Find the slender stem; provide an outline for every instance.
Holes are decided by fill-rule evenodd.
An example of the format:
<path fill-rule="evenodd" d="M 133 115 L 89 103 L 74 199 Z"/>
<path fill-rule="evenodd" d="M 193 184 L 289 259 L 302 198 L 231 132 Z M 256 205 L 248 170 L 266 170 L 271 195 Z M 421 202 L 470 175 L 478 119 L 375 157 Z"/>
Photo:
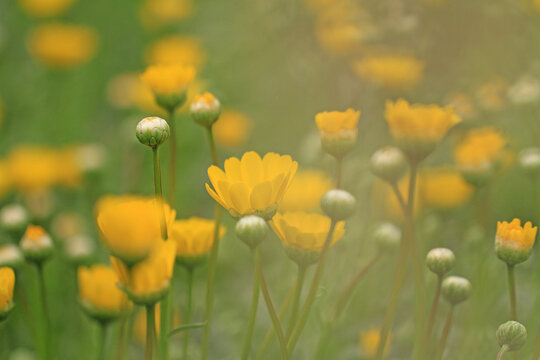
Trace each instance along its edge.
<path fill-rule="evenodd" d="M 341 156 L 337 157 L 336 158 L 336 189 L 340 189 L 342 184 L 342 177 L 343 165 L 342 167 L 343 161 L 343 157 Z"/>
<path fill-rule="evenodd" d="M 37 295 L 39 303 L 39 311 L 38 318 L 40 337 L 42 356 L 44 360 L 47 360 L 51 358 L 51 342 L 50 329 L 48 308 L 47 304 L 46 295 L 45 283 L 44 278 L 43 263 L 36 263 L 38 287 L 37 289 L 38 291 Z"/>
<path fill-rule="evenodd" d="M 250 353 L 254 327 L 256 319 L 258 305 L 259 301 L 260 285 L 259 275 L 257 269 L 255 269 L 254 274 L 253 284 L 252 297 L 250 309 L 250 312 L 247 329 L 243 344 L 242 356 L 241 360 L 248 360 Z"/>
<path fill-rule="evenodd" d="M 185 319 L 185 324 L 190 324 L 192 319 L 192 311 L 193 291 L 194 269 L 195 268 L 189 267 L 187 269 L 187 288 L 188 286 L 187 295 L 187 305 Z M 183 360 L 187 360 L 188 358 L 189 336 L 190 332 L 188 328 L 184 334 L 184 339 Z"/>
<path fill-rule="evenodd" d="M 438 360 L 442 359 L 451 327 L 454 309 L 454 305 L 451 305 L 451 307 L 446 319 L 446 320 L 438 347 L 436 359 Z"/>
<path fill-rule="evenodd" d="M 512 320 L 517 321 L 517 316 L 516 295 L 515 281 L 514 270 L 514 266 L 512 265 L 507 265 L 508 282 L 510 303 L 511 317 Z"/>
<path fill-rule="evenodd" d="M 307 267 L 303 265 L 299 265 L 294 297 L 293 300 L 293 305 L 287 329 L 284 337 L 289 340 L 296 323 L 300 302 L 303 285 L 306 271 Z"/>
<path fill-rule="evenodd" d="M 96 348 L 96 360 L 105 360 L 105 341 L 106 337 L 107 323 L 105 322 L 101 322 L 101 320 L 98 324 L 98 340 Z"/>
<path fill-rule="evenodd" d="M 333 219 L 332 219 L 328 233 L 319 258 L 311 286 L 297 323 L 288 341 L 288 350 L 290 355 L 292 356 L 297 342 L 305 325 L 316 296 L 324 268 L 325 259 L 328 252 L 336 223 Z"/>
<path fill-rule="evenodd" d="M 153 356 L 153 348 L 155 332 L 155 304 L 146 306 L 146 343 L 145 356 L 145 360 L 152 360 Z"/>
<path fill-rule="evenodd" d="M 169 291 L 165 295 L 161 301 L 160 308 L 160 321 L 159 319 L 160 335 L 158 339 L 157 337 L 159 349 L 158 354 L 161 360 L 169 360 L 169 337 L 168 335 L 171 329 L 171 324 L 170 326 L 171 319 L 172 307 L 171 298 L 173 290 L 173 281 L 171 281 Z"/>
<path fill-rule="evenodd" d="M 117 345 L 115 357 L 116 360 L 124 360 L 125 348 L 126 350 L 127 342 L 127 335 L 128 321 L 128 317 L 126 317 L 121 319 L 121 322 L 118 336 L 116 341 Z"/>
<path fill-rule="evenodd" d="M 177 159 L 176 161 L 177 148 L 176 125 L 175 112 L 175 108 L 168 110 L 168 122 L 170 129 L 170 140 L 169 149 L 170 153 L 169 162 L 169 192 L 168 201 L 170 205 L 174 208 L 175 204 L 175 199 L 176 169 Z"/>
<path fill-rule="evenodd" d="M 157 200 L 162 200 L 163 198 L 161 178 L 161 172 L 159 156 L 159 148 L 156 146 L 152 147 L 153 159 L 154 183 L 155 196 Z M 168 236 L 167 226 L 164 208 L 162 205 L 161 210 L 161 233 L 163 240 L 167 240 Z"/>
<path fill-rule="evenodd" d="M 207 136 L 210 148 L 211 155 L 213 164 L 214 165 L 218 166 L 219 162 L 219 160 L 215 143 L 213 135 L 213 131 L 211 127 L 207 128 Z"/>
<path fill-rule="evenodd" d="M 433 326 L 435 321 L 435 317 L 437 310 L 439 302 L 441 291 L 442 280 L 443 280 L 442 276 L 438 276 L 436 289 L 431 308 L 428 322 L 426 330 L 425 337 L 423 341 L 421 353 L 421 359 L 425 359 L 427 352 L 432 333 Z"/>
<path fill-rule="evenodd" d="M 274 329 L 277 335 L 280 346 L 281 356 L 282 360 L 288 360 L 289 358 L 287 348 L 287 344 L 283 332 L 280 321 L 275 310 L 263 272 L 261 259 L 260 246 L 253 250 L 253 254 L 256 270 L 259 276 L 260 284 L 264 299 L 267 306 L 268 311 L 273 324 Z"/>
<path fill-rule="evenodd" d="M 395 182 L 391 184 L 392 189 L 396 197 L 397 198 L 403 212 L 404 215 L 407 211 L 408 206 L 403 197 L 396 182 Z"/>
<path fill-rule="evenodd" d="M 497 355 L 496 360 L 502 360 L 504 355 L 508 350 L 509 348 L 507 344 L 503 345 Z M 533 358 L 533 359 L 537 360 L 534 358 Z"/>

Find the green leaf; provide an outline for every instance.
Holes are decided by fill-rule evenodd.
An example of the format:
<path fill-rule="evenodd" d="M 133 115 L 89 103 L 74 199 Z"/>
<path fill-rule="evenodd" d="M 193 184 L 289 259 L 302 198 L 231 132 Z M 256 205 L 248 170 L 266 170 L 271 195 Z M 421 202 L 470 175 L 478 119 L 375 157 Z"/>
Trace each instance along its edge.
<path fill-rule="evenodd" d="M 174 335 L 190 329 L 201 328 L 205 326 L 206 324 L 206 322 L 203 322 L 199 323 L 195 323 L 184 325 L 170 331 L 169 336 L 170 337 Z"/>

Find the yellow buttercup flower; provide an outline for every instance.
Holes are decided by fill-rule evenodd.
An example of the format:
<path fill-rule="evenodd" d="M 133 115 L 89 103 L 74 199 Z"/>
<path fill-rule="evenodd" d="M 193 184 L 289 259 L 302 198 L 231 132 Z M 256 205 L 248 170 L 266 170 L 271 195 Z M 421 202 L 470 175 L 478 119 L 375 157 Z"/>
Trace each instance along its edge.
<path fill-rule="evenodd" d="M 6 267 L 1 267 L 0 270 L 0 319 L 1 321 L 13 307 L 13 291 L 15 283 L 15 274 L 12 268 Z"/>
<path fill-rule="evenodd" d="M 162 208 L 165 215 L 165 220 L 168 226 L 173 222 L 176 214 L 168 205 L 158 201 L 153 197 L 148 197 L 128 195 L 120 196 L 106 196 L 100 199 L 96 205 L 96 221 L 101 233 L 104 244 L 111 254 L 130 264 L 140 261 L 146 257 L 158 243 L 162 242 L 161 232 Z"/>
<path fill-rule="evenodd" d="M 168 291 L 173 273 L 176 253 L 176 242 L 169 240 L 165 241 L 159 241 L 153 248 L 149 255 L 143 260 L 128 268 L 122 260 L 113 256 L 111 260 L 112 265 L 119 278 L 122 288 L 133 302 L 139 305 L 144 305 L 153 304 L 159 301 L 165 294 Z"/>
<path fill-rule="evenodd" d="M 333 188 L 333 181 L 327 176 L 325 172 L 318 170 L 301 170 L 298 171 L 285 194 L 280 206 L 280 210 L 287 211 L 314 211 L 320 208 L 320 202 L 323 195 L 328 191 Z"/>
<path fill-rule="evenodd" d="M 473 192 L 473 188 L 465 181 L 459 172 L 448 168 L 433 168 L 422 171 L 420 187 L 422 202 L 426 207 L 430 207 L 438 209 L 451 209 L 465 204 L 470 198 Z"/>
<path fill-rule="evenodd" d="M 537 226 L 533 227 L 531 222 L 526 222 L 522 227 L 520 219 L 515 218 L 509 223 L 505 221 L 497 223 L 497 231 L 495 241 L 495 249 L 499 258 L 507 263 L 507 264 L 512 265 L 525 261 L 529 256 L 532 248 L 534 244 L 537 232 Z"/>
<path fill-rule="evenodd" d="M 269 219 L 274 215 L 285 192 L 296 172 L 298 164 L 288 155 L 283 156 L 275 153 L 268 153 L 262 158 L 256 153 L 251 151 L 245 153 L 241 160 L 234 157 L 227 159 L 224 164 L 225 172 L 216 166 L 211 166 L 208 170 L 208 175 L 213 188 L 206 184 L 207 191 L 217 202 L 230 212 L 233 217 L 237 218 L 253 214 Z"/>
<path fill-rule="evenodd" d="M 170 239 L 176 243 L 177 247 L 177 251 L 176 258 L 179 263 L 189 267 L 196 266 L 202 262 L 210 251 L 213 245 L 214 239 L 215 221 L 196 217 L 192 217 L 188 219 L 175 221 L 171 226 L 170 231 Z M 220 240 L 224 236 L 226 229 L 221 225 L 219 231 L 219 236 Z"/>
<path fill-rule="evenodd" d="M 221 114 L 218 121 L 213 125 L 213 133 L 216 143 L 222 146 L 232 148 L 238 148 L 245 144 L 253 129 L 253 122 L 248 116 L 238 111 L 230 109 L 224 109 Z"/>
<path fill-rule="evenodd" d="M 85 26 L 56 23 L 52 23 L 38 26 L 30 35 L 28 42 L 29 50 L 33 57 L 47 66 L 55 68 L 69 68 L 78 66 L 87 62 L 94 56 L 97 46 L 97 36 L 94 30 Z"/>
<path fill-rule="evenodd" d="M 82 307 L 92 316 L 101 319 L 111 319 L 120 315 L 128 309 L 130 304 L 125 294 L 118 288 L 117 284 L 119 281 L 117 274 L 112 268 L 101 264 L 97 264 L 90 267 L 78 267 L 78 279 L 79 295 Z"/>
<path fill-rule="evenodd" d="M 192 14 L 194 10 L 193 5 L 191 0 L 145 0 L 142 4 L 140 11 L 140 14 L 143 24 L 150 28 L 154 28 L 158 25 L 164 25 L 186 19 Z"/>
<path fill-rule="evenodd" d="M 49 17 L 58 15 L 62 13 L 68 9 L 74 2 L 74 0 L 18 0 L 19 4 L 22 9 L 29 14 L 34 16 L 41 17 Z"/>
<path fill-rule="evenodd" d="M 154 94 L 161 95 L 181 94 L 186 92 L 189 85 L 193 80 L 195 76 L 195 70 L 192 66 L 172 65 L 154 65 L 148 67 L 145 72 L 141 76 L 141 78 L 146 85 L 152 90 Z"/>
<path fill-rule="evenodd" d="M 14 185 L 21 191 L 30 191 L 46 189 L 54 185 L 58 182 L 57 170 L 59 165 L 57 160 L 56 153 L 51 149 L 42 147 L 26 146 L 20 146 L 11 150 L 6 159 L 8 168 Z"/>
<path fill-rule="evenodd" d="M 294 261 L 298 263 L 307 265 L 316 262 L 327 238 L 331 223 L 330 217 L 314 213 L 298 212 L 288 212 L 283 214 L 277 213 L 270 223 L 273 230 L 281 241 L 289 256 Z M 341 221 L 336 224 L 331 241 L 331 246 L 337 242 L 345 234 L 344 222 Z"/>
<path fill-rule="evenodd" d="M 318 130 L 321 137 L 321 142 L 324 149 L 329 153 L 335 156 L 342 156 L 351 150 L 356 141 L 358 131 L 357 126 L 360 115 L 360 111 L 356 111 L 350 108 L 343 112 L 337 111 L 323 112 L 316 114 L 315 119 Z"/>
<path fill-rule="evenodd" d="M 394 89 L 398 89 L 411 88 L 418 84 L 423 75 L 424 63 L 412 56 L 392 54 L 393 55 L 370 55 L 353 63 L 352 67 L 356 74 L 379 86 Z"/>
<path fill-rule="evenodd" d="M 202 48 L 201 42 L 198 38 L 175 35 L 173 35 L 158 40 L 149 46 L 146 52 L 146 60 L 149 65 L 189 65 L 193 66 L 197 69 L 201 67 L 204 63 L 206 58 L 206 54 Z"/>
<path fill-rule="evenodd" d="M 380 340 L 380 330 L 373 328 L 371 330 L 360 332 L 360 344 L 359 342 L 361 352 L 366 356 L 370 358 L 375 356 L 377 351 Z M 385 352 L 387 351 L 389 346 L 390 340 L 390 336 L 389 336 L 386 343 L 384 351 Z"/>

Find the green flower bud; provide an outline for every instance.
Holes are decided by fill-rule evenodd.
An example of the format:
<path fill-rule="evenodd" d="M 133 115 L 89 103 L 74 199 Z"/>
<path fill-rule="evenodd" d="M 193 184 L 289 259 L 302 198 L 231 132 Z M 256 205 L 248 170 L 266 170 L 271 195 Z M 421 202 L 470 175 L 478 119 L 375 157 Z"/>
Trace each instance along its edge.
<path fill-rule="evenodd" d="M 170 134 L 170 129 L 168 123 L 164 119 L 157 117 L 148 117 L 141 120 L 138 124 L 136 128 L 136 135 L 138 140 L 143 144 L 152 147 L 156 147 L 160 145 L 165 142 L 168 138 Z"/>
<path fill-rule="evenodd" d="M 518 160 L 519 165 L 524 171 L 530 175 L 536 175 L 540 174 L 540 148 L 535 147 L 531 147 L 523 150 L 519 153 Z"/>
<path fill-rule="evenodd" d="M 238 221 L 236 225 L 235 230 L 237 237 L 252 249 L 256 248 L 264 239 L 268 233 L 268 226 L 265 220 L 259 216 L 251 215 L 243 217 Z"/>
<path fill-rule="evenodd" d="M 441 292 L 443 296 L 447 301 L 453 305 L 456 305 L 466 300 L 470 295 L 472 288 L 470 282 L 466 279 L 462 277 L 455 276 L 451 276 L 447 278 L 442 282 Z"/>
<path fill-rule="evenodd" d="M 454 266 L 456 259 L 454 253 L 450 249 L 444 248 L 434 248 L 427 253 L 426 260 L 426 264 L 429 269 L 438 276 L 442 276 L 449 272 Z"/>
<path fill-rule="evenodd" d="M 353 195 L 352 195 L 346 191 L 337 189 L 334 189 L 329 191 L 322 197 L 321 202 L 321 207 L 324 213 L 330 217 L 333 221 L 339 221 L 343 220 L 347 218 L 352 214 L 354 210 L 356 205 L 356 201 Z"/>
<path fill-rule="evenodd" d="M 20 243 L 20 247 L 26 259 L 29 261 L 37 263 L 41 263 L 47 260 L 52 254 L 54 249 L 51 237 L 45 232 L 43 228 L 39 226 L 29 225 Z"/>
<path fill-rule="evenodd" d="M 10 267 L 15 269 L 21 266 L 24 262 L 24 257 L 22 253 L 19 248 L 15 245 L 11 244 L 7 244 L 0 247 L 0 267 Z"/>
<path fill-rule="evenodd" d="M 93 242 L 91 238 L 84 234 L 80 234 L 68 238 L 65 240 L 64 247 L 65 254 L 67 258 L 73 265 L 77 266 L 86 265 L 90 263 L 94 255 L 95 247 Z"/>
<path fill-rule="evenodd" d="M 28 212 L 24 206 L 14 203 L 4 206 L 0 212 L 0 223 L 1 227 L 12 234 L 17 234 L 22 235 L 22 233 L 28 224 L 29 222 L 29 216 Z"/>
<path fill-rule="evenodd" d="M 500 346 L 507 346 L 508 350 L 512 351 L 519 350 L 526 343 L 527 337 L 527 331 L 525 327 L 520 323 L 516 321 L 509 321 L 501 325 L 500 325 L 496 333 L 497 340 Z"/>
<path fill-rule="evenodd" d="M 197 95 L 194 100 L 191 104 L 190 109 L 190 114 L 194 121 L 201 125 L 205 127 L 212 127 L 213 123 L 217 121 L 221 113 L 221 103 L 210 93 L 206 92 L 202 95 Z"/>
<path fill-rule="evenodd" d="M 187 96 L 187 92 L 185 91 L 180 93 L 162 94 L 155 94 L 155 100 L 158 105 L 162 108 L 169 112 L 174 112 L 178 108 L 182 106 L 186 102 Z"/>
<path fill-rule="evenodd" d="M 385 147 L 378 150 L 372 155 L 370 163 L 373 174 L 385 181 L 392 183 L 395 183 L 399 180 L 406 174 L 408 167 L 408 162 L 402 151 L 396 147 Z"/>
<path fill-rule="evenodd" d="M 494 166 L 490 163 L 484 163 L 484 164 L 476 166 L 473 168 L 465 168 L 459 169 L 464 179 L 470 184 L 476 187 L 481 187 L 488 183 L 493 177 L 496 171 Z"/>
<path fill-rule="evenodd" d="M 373 231 L 372 235 L 374 240 L 382 251 L 389 251 L 394 249 L 398 247 L 401 241 L 402 234 L 400 229 L 395 225 L 389 222 L 385 222 L 378 225 Z"/>

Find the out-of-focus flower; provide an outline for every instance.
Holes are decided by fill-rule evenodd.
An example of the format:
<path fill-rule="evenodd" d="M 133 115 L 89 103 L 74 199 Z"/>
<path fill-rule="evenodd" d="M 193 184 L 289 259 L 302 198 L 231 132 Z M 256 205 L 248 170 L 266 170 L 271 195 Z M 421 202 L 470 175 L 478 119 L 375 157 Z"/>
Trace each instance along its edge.
<path fill-rule="evenodd" d="M 155 65 L 149 66 L 141 76 L 142 81 L 151 89 L 154 94 L 156 101 L 160 106 L 169 111 L 175 109 L 183 104 L 186 100 L 188 87 L 195 77 L 195 67 L 176 64 L 174 65 Z"/>
<path fill-rule="evenodd" d="M 476 109 L 472 97 L 468 94 L 460 92 L 455 92 L 448 95 L 447 100 L 447 105 L 451 106 L 458 115 L 463 119 L 468 119 L 476 115 Z"/>
<path fill-rule="evenodd" d="M 107 154 L 107 151 L 104 145 L 97 143 L 90 143 L 82 145 L 76 147 L 75 152 L 76 161 L 80 169 L 84 172 L 92 172 L 101 169 L 105 162 Z"/>
<path fill-rule="evenodd" d="M 25 233 L 20 242 L 20 247 L 26 259 L 35 262 L 43 262 L 53 253 L 53 243 L 51 238 L 41 226 L 29 225 Z"/>
<path fill-rule="evenodd" d="M 297 212 L 288 212 L 283 214 L 277 213 L 270 223 L 272 228 L 281 241 L 289 257 L 300 265 L 308 265 L 317 261 L 321 252 L 329 232 L 331 221 L 329 217 L 315 213 Z M 332 245 L 340 239 L 345 233 L 344 222 L 341 221 L 336 224 L 332 237 L 330 245 Z"/>
<path fill-rule="evenodd" d="M 502 78 L 496 78 L 482 84 L 476 89 L 475 93 L 478 103 L 486 110 L 495 111 L 500 110 L 506 105 L 506 101 L 505 97 L 508 87 L 507 81 Z"/>
<path fill-rule="evenodd" d="M 344 220 L 350 217 L 354 211 L 356 207 L 356 200 L 354 196 L 350 193 L 344 190 L 340 189 L 331 189 L 322 196 L 321 203 L 321 208 L 325 214 L 335 221 L 339 221 Z"/>
<path fill-rule="evenodd" d="M 538 101 L 540 97 L 540 82 L 537 78 L 530 76 L 524 76 L 509 88 L 507 93 L 509 98 L 513 103 L 520 104 L 530 103 Z"/>
<path fill-rule="evenodd" d="M 380 333 L 379 329 L 371 328 L 370 330 L 364 331 L 360 333 L 360 343 L 359 341 L 360 350 L 364 356 L 366 356 L 369 358 L 374 357 L 376 354 L 380 340 Z M 390 340 L 390 336 L 388 336 L 385 346 L 384 352 L 387 352 L 389 346 Z"/>
<path fill-rule="evenodd" d="M 381 179 L 393 184 L 400 180 L 407 172 L 408 168 L 408 163 L 406 158 L 402 151 L 399 148 L 391 146 L 387 146 L 378 150 L 371 156 L 370 163 L 370 167 L 373 174 Z"/>
<path fill-rule="evenodd" d="M 201 95 L 197 94 L 191 103 L 190 108 L 190 114 L 193 120 L 197 123 L 204 127 L 208 128 L 212 126 L 218 119 L 220 115 L 221 111 L 221 105 L 218 99 L 212 94 L 208 92 L 206 92 Z"/>
<path fill-rule="evenodd" d="M 466 182 L 458 171 L 443 167 L 444 168 L 432 168 L 423 170 L 421 180 L 420 188 L 423 205 L 437 209 L 451 209 L 465 204 L 470 198 L 473 192 L 473 188 Z"/>
<path fill-rule="evenodd" d="M 389 126 L 392 135 L 397 143 L 408 156 L 417 160 L 421 160 L 432 152 L 437 145 L 451 128 L 461 120 L 450 107 L 443 107 L 433 104 L 429 105 L 419 104 L 410 104 L 401 98 L 394 102 L 389 101 L 386 103 L 385 118 Z"/>
<path fill-rule="evenodd" d="M 163 241 L 160 240 L 153 248 L 149 255 L 143 260 L 128 268 L 123 261 L 115 257 L 111 257 L 111 262 L 113 267 L 119 278 L 122 288 L 133 302 L 138 305 L 145 305 L 154 304 L 160 300 L 168 290 L 173 273 L 176 250 L 176 242 L 171 240 Z"/>
<path fill-rule="evenodd" d="M 534 7 L 535 7 L 538 12 L 540 12 L 540 0 L 533 0 L 532 2 Z"/>
<path fill-rule="evenodd" d="M 94 30 L 86 26 L 55 23 L 51 23 L 38 26 L 30 35 L 28 41 L 28 48 L 33 57 L 45 65 L 54 68 L 70 68 L 82 65 L 90 60 L 94 56 L 97 46 L 98 40 L 97 35 Z"/>
<path fill-rule="evenodd" d="M 53 220 L 52 219 L 51 230 L 53 235 L 56 238 L 63 240 L 80 234 L 84 232 L 86 227 L 82 216 L 77 213 L 73 212 L 62 212 L 55 216 Z"/>
<path fill-rule="evenodd" d="M 150 45 L 146 52 L 146 62 L 150 65 L 191 65 L 197 69 L 201 68 L 205 61 L 206 55 L 202 47 L 200 38 L 175 35 L 162 38 Z"/>
<path fill-rule="evenodd" d="M 103 242 L 111 254 L 121 259 L 128 264 L 133 264 L 147 257 L 154 247 L 162 241 L 161 234 L 161 222 L 162 210 L 165 215 L 165 220 L 168 226 L 173 222 L 176 214 L 169 206 L 151 197 L 125 195 L 121 196 L 106 196 L 100 199 L 96 205 L 96 221 L 102 235 Z"/>
<path fill-rule="evenodd" d="M 349 53 L 353 53 L 360 48 L 365 39 L 369 38 L 373 32 L 373 26 L 367 22 L 337 21 L 320 21 L 317 22 L 316 33 L 317 39 L 322 48 L 328 52 L 340 55 L 344 55 Z"/>
<path fill-rule="evenodd" d="M 224 164 L 225 171 L 214 165 L 208 169 L 208 175 L 213 189 L 206 183 L 206 188 L 209 194 L 235 218 L 255 214 L 268 220 L 274 215 L 283 196 L 296 172 L 298 164 L 288 155 L 281 155 L 274 153 L 267 153 L 262 159 L 254 150 L 245 153 L 241 159 L 233 157 L 226 160 Z"/>
<path fill-rule="evenodd" d="M 537 176 L 540 172 L 540 148 L 536 147 L 531 147 L 522 150 L 518 156 L 519 160 L 518 161 L 521 168 L 527 173 L 533 176 Z M 0 215 L 1 218 L 1 212 Z"/>
<path fill-rule="evenodd" d="M 189 17 L 194 11 L 192 0 L 145 0 L 142 4 L 140 10 L 140 15 L 142 23 L 149 28 L 155 28 L 159 25 L 165 25 L 183 20 Z"/>
<path fill-rule="evenodd" d="M 121 109 L 131 108 L 135 108 L 148 113 L 159 113 L 162 109 L 156 104 L 154 96 L 151 90 L 143 82 L 138 74 L 132 73 L 123 73 L 114 77 L 109 81 L 107 89 L 107 96 L 110 103 L 114 106 Z"/>
<path fill-rule="evenodd" d="M 424 63 L 412 56 L 395 54 L 396 55 L 369 55 L 360 60 L 353 62 L 352 67 L 357 75 L 379 86 L 394 89 L 402 89 L 411 88 L 418 84 L 423 75 Z"/>
<path fill-rule="evenodd" d="M 224 109 L 221 114 L 219 120 L 213 126 L 213 134 L 216 142 L 222 146 L 232 148 L 238 148 L 245 144 L 253 129 L 253 122 L 248 116 L 238 111 L 230 109 Z"/>
<path fill-rule="evenodd" d="M 0 267 L 6 267 L 17 268 L 24 263 L 24 259 L 23 255 L 20 250 L 16 245 L 9 244 L 4 245 L 0 246 Z"/>
<path fill-rule="evenodd" d="M 90 263 L 94 254 L 95 250 L 94 240 L 85 234 L 79 234 L 65 239 L 64 244 L 64 251 L 65 255 L 70 262 L 75 265 L 78 266 Z"/>
<path fill-rule="evenodd" d="M 341 157 L 350 151 L 355 145 L 358 131 L 357 126 L 360 115 L 360 111 L 356 111 L 350 108 L 345 111 L 327 111 L 316 114 L 315 118 L 316 124 L 320 134 L 322 147 L 329 153 L 337 157 Z"/>
<path fill-rule="evenodd" d="M 28 224 L 29 220 L 29 216 L 28 212 L 26 208 L 20 204 L 16 203 L 12 203 L 5 206 L 0 210 L 0 226 L 4 229 L 13 234 L 15 234 L 25 229 Z"/>
<path fill-rule="evenodd" d="M 74 2 L 74 0 L 18 0 L 19 4 L 22 9 L 29 14 L 38 17 L 50 17 L 59 15 L 68 9 Z"/>
<path fill-rule="evenodd" d="M 529 257 L 532 248 L 534 244 L 537 232 L 537 226 L 533 227 L 531 222 L 526 222 L 522 227 L 520 219 L 513 219 L 513 221 L 509 223 L 505 221 L 497 223 L 497 231 L 495 241 L 495 250 L 499 258 L 510 265 L 514 265 L 524 261 Z"/>
<path fill-rule="evenodd" d="M 9 311 L 13 308 L 13 291 L 15 283 L 15 274 L 12 268 L 6 267 L 1 267 L 0 270 L 0 320 L 4 319 Z"/>
<path fill-rule="evenodd" d="M 301 170 L 296 174 L 284 196 L 279 208 L 283 211 L 314 211 L 320 208 L 320 202 L 323 195 L 333 187 L 333 181 L 327 176 L 325 172 L 318 170 Z"/>
<path fill-rule="evenodd" d="M 90 267 L 78 267 L 78 282 L 80 302 L 82 307 L 90 316 L 99 320 L 111 320 L 123 314 L 130 308 L 130 304 L 125 294 L 118 288 L 117 284 L 119 281 L 118 276 L 112 268 L 101 264 L 97 264 Z"/>
<path fill-rule="evenodd" d="M 49 189 L 44 189 L 40 190 L 34 190 L 27 192 L 23 192 L 24 198 L 24 203 L 30 214 L 32 218 L 41 219 L 46 219 L 50 216 L 54 209 L 56 204 L 56 200 L 51 190 Z"/>

